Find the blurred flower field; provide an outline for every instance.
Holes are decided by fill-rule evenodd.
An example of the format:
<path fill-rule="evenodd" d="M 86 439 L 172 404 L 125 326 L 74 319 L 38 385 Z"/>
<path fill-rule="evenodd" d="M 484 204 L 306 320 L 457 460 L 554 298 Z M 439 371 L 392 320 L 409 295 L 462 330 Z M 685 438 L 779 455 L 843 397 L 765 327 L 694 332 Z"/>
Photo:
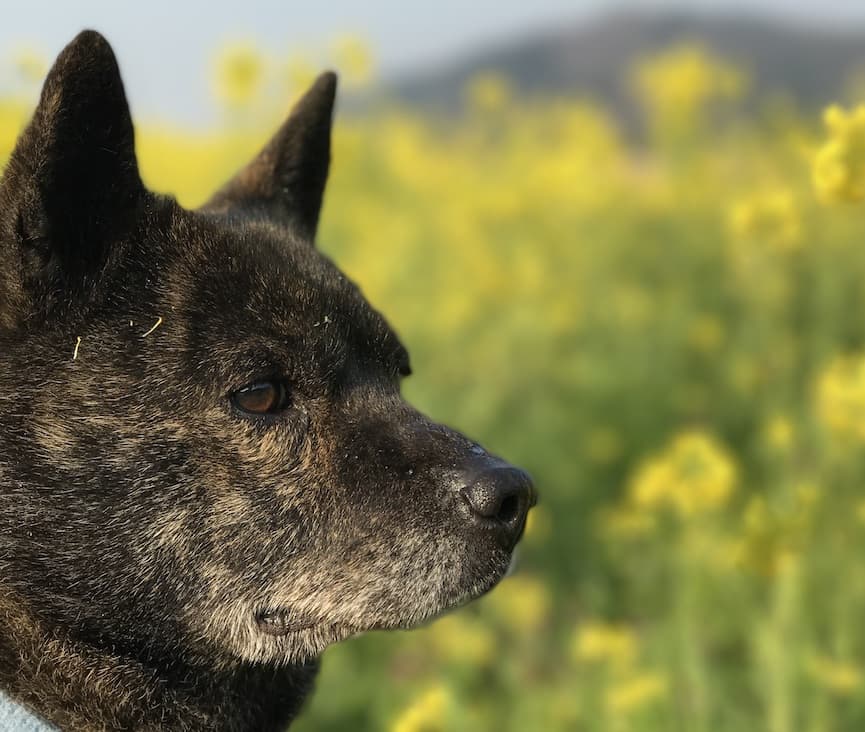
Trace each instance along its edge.
<path fill-rule="evenodd" d="M 391 730 L 397 732 L 452 730 L 552 731 L 815 732 L 865 729 L 865 234 L 865 108 L 837 106 L 817 120 L 774 98 L 746 105 L 748 74 L 731 62 L 689 43 L 639 61 L 627 82 L 646 112 L 645 137 L 634 143 L 596 101 L 518 99 L 505 79 L 488 73 L 468 84 L 461 116 L 426 118 L 390 105 L 336 122 L 334 164 L 318 240 L 394 324 L 412 351 L 415 374 L 406 384 L 407 397 L 433 416 L 463 430 L 532 472 L 542 496 L 524 539 L 518 570 L 489 596 L 417 632 L 369 635 L 332 648 L 299 730 Z M 137 134 L 142 168 L 149 185 L 197 205 L 262 143 L 312 72 L 303 60 L 268 59 L 241 44 L 226 50 L 213 67 L 226 122 L 221 131 L 197 133 L 142 123 Z M 0 161 L 5 159 L 34 99 L 39 60 L 21 57 L 19 84 L 0 98 Z M 363 45 L 346 38 L 332 51 L 348 87 L 369 83 L 371 59 Z"/>

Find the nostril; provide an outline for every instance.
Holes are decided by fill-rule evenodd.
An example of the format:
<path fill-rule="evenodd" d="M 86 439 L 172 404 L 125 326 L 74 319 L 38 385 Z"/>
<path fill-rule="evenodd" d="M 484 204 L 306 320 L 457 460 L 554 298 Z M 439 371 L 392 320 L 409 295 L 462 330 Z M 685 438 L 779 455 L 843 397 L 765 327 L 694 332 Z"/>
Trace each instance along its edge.
<path fill-rule="evenodd" d="M 517 518 L 520 508 L 520 502 L 518 496 L 514 494 L 505 497 L 502 502 L 496 517 L 501 523 L 510 523 Z"/>

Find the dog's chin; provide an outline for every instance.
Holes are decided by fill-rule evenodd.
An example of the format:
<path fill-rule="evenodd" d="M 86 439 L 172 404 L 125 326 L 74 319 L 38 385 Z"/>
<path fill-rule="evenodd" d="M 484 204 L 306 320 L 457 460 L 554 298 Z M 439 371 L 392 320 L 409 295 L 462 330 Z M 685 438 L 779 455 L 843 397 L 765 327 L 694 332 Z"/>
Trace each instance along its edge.
<path fill-rule="evenodd" d="M 383 630 L 406 630 L 425 625 L 445 613 L 455 609 L 489 592 L 510 570 L 512 562 L 508 561 L 494 570 L 474 579 L 466 585 L 439 594 L 435 601 L 418 607 L 380 613 L 360 614 L 350 619 L 317 617 L 305 614 L 299 615 L 287 608 L 275 607 L 255 612 L 254 627 L 259 638 L 257 643 L 259 654 L 267 648 L 264 654 L 275 660 L 292 663 L 302 663 L 321 654 L 328 646 L 365 632 Z"/>

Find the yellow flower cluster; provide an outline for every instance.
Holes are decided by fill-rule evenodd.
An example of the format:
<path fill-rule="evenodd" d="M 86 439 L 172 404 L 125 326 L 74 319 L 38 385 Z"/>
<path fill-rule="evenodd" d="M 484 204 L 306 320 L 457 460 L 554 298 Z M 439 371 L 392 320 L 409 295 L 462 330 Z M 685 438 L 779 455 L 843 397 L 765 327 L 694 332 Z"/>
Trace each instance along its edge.
<path fill-rule="evenodd" d="M 759 193 L 735 203 L 730 212 L 730 228 L 735 237 L 752 244 L 762 244 L 778 251 L 790 251 L 798 248 L 801 242 L 801 225 L 798 206 L 791 190 L 779 189 Z"/>
<path fill-rule="evenodd" d="M 865 105 L 860 105 L 848 112 L 836 105 L 828 108 L 824 114 L 824 121 L 829 133 L 829 138 L 819 149 L 815 157 L 813 167 L 813 181 L 819 197 L 826 202 L 857 202 L 865 198 Z"/>
<path fill-rule="evenodd" d="M 730 64 L 716 57 L 699 44 L 684 43 L 653 56 L 643 59 L 635 68 L 633 79 L 636 88 L 649 110 L 660 133 L 687 136 L 699 125 L 706 105 L 715 99 L 730 99 L 739 96 L 744 89 L 745 77 L 740 71 Z"/>
<path fill-rule="evenodd" d="M 734 490 L 737 477 L 736 464 L 723 446 L 710 436 L 701 432 L 691 431 L 677 436 L 665 450 L 640 466 L 630 483 L 628 498 L 634 506 L 649 509 L 668 507 L 673 509 L 683 518 L 719 508 L 725 504 Z"/>
<path fill-rule="evenodd" d="M 860 440 L 865 440 L 865 355 L 853 355 L 845 357 L 839 357 L 832 361 L 819 377 L 817 384 L 817 408 L 819 416 L 825 426 L 837 437 L 850 437 Z"/>

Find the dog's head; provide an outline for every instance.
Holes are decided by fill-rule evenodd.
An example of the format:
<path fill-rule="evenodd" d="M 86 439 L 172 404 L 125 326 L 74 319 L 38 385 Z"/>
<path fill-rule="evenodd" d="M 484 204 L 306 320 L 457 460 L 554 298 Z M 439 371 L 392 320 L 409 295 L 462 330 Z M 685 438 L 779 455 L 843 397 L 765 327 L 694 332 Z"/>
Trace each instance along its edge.
<path fill-rule="evenodd" d="M 333 642 L 365 629 L 409 627 L 489 590 L 506 572 L 535 495 L 528 477 L 462 435 L 425 417 L 400 398 L 400 380 L 410 372 L 407 352 L 385 320 L 313 244 L 328 168 L 335 76 L 321 75 L 262 153 L 200 209 L 192 212 L 145 190 L 138 173 L 130 116 L 113 53 L 100 35 L 86 31 L 64 50 L 48 76 L 38 108 L 9 162 L 0 189 L 0 405 L 0 530 L 0 575 L 46 619 L 113 648 L 158 649 L 162 639 L 179 648 L 267 662 L 306 659 Z"/>

